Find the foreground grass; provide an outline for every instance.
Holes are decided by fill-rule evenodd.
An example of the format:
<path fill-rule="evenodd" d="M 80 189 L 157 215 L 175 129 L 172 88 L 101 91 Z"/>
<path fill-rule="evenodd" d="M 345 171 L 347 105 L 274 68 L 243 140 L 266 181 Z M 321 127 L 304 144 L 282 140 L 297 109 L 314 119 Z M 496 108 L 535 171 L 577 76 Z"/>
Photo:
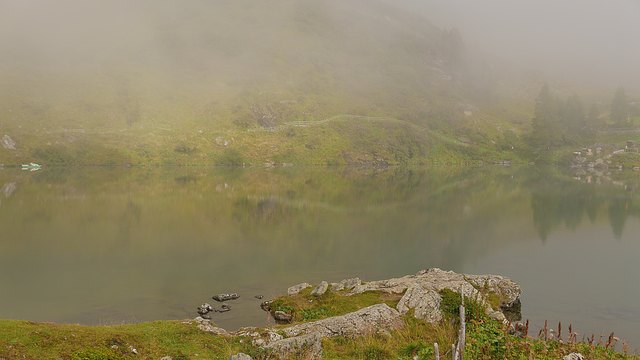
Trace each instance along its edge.
<path fill-rule="evenodd" d="M 240 352 L 256 355 L 256 351 L 239 338 L 221 337 L 202 332 L 193 324 L 176 321 L 164 321 L 127 325 L 93 327 L 76 325 L 43 324 L 23 321 L 0 321 L 0 359 L 32 359 L 36 360 L 57 359 L 84 360 L 158 359 L 170 355 L 174 360 L 183 359 L 226 359 L 231 355 Z M 131 349 L 136 349 L 137 355 Z"/>
<path fill-rule="evenodd" d="M 27 359 L 102 360 L 157 359 L 168 356 L 175 360 L 184 359 L 228 359 L 230 355 L 242 352 L 251 355 L 255 359 L 276 359 L 275 355 L 252 346 L 249 338 L 217 336 L 200 331 L 193 322 L 165 321 L 127 325 L 93 327 L 74 325 L 41 324 L 22 321 L 0 321 L 0 359 Z M 440 324 L 432 324 L 416 319 L 410 313 L 403 317 L 404 327 L 357 338 L 341 337 L 323 339 L 323 358 L 328 359 L 414 359 L 434 359 L 434 343 L 439 343 L 443 360 L 450 357 L 450 346 L 456 341 L 458 325 L 456 315 L 460 299 L 455 295 L 443 293 L 445 318 Z M 505 326 L 485 316 L 480 305 L 466 304 L 468 311 L 466 359 L 560 359 L 571 352 L 579 352 L 589 359 L 640 359 L 640 357 L 615 351 L 613 347 L 600 344 L 569 343 L 553 340 L 546 341 L 532 338 L 522 338 L 509 334 Z M 373 292 L 350 296 L 340 293 L 329 292 L 319 297 L 311 296 L 308 288 L 299 295 L 282 297 L 274 300 L 271 305 L 272 309 L 285 311 L 294 315 L 294 323 L 306 322 L 344 314 L 374 304 L 385 303 L 395 307 L 400 296 Z M 309 354 L 300 353 L 291 355 L 291 359 L 305 359 Z"/>

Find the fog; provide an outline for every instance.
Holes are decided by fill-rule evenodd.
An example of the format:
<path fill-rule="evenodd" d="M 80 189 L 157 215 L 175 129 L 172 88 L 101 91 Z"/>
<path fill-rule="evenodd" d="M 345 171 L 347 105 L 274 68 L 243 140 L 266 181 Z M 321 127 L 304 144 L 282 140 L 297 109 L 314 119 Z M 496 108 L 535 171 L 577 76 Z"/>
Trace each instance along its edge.
<path fill-rule="evenodd" d="M 620 85 L 633 92 L 640 88 L 640 45 L 640 0 L 484 0 L 354 0 L 348 1 L 280 0 L 267 2 L 244 0 L 132 1 L 30 0 L 0 0 L 0 106 L 16 109 L 15 104 L 41 101 L 41 108 L 72 101 L 62 113 L 82 102 L 86 108 L 103 109 L 125 98 L 123 107 L 130 108 L 129 101 L 142 102 L 144 114 L 151 108 L 163 113 L 181 106 L 197 107 L 200 112 L 227 102 L 236 102 L 246 94 L 284 93 L 288 96 L 348 93 L 350 102 L 364 109 L 371 103 L 401 102 L 413 96 L 418 100 L 463 93 L 454 88 L 467 88 L 459 80 L 467 76 L 477 88 L 494 86 L 498 82 L 511 82 L 516 86 L 526 87 L 532 78 L 536 89 L 544 81 L 575 91 L 588 91 L 609 94 Z M 457 38 L 451 29 L 459 29 L 464 52 L 460 51 Z"/>
<path fill-rule="evenodd" d="M 623 86 L 636 89 L 640 89 L 640 0 L 482 0 L 408 0 L 411 6 L 419 8 L 423 14 L 439 27 L 456 27 L 460 29 L 469 48 L 496 64 L 507 65 L 518 70 L 540 72 L 547 81 L 564 83 L 569 86 L 593 88 Z"/>

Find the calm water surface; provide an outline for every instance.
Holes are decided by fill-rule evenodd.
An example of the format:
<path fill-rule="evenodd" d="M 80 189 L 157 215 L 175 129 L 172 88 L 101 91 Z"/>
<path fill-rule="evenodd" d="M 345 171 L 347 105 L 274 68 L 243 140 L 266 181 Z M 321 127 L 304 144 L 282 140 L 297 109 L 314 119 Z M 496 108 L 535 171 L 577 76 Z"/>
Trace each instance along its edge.
<path fill-rule="evenodd" d="M 0 318 L 91 324 L 105 324 L 195 317 L 195 307 L 219 292 L 238 292 L 242 296 L 229 313 L 213 315 L 217 324 L 230 329 L 245 325 L 264 325 L 269 321 L 254 295 L 272 296 L 283 293 L 289 285 L 301 282 L 335 281 L 354 276 L 372 280 L 413 273 L 433 266 L 467 273 L 496 273 L 509 276 L 523 286 L 523 315 L 538 326 L 545 321 L 570 323 L 583 334 L 615 332 L 638 346 L 640 342 L 640 194 L 638 173 L 584 176 L 534 168 L 418 169 L 365 170 L 361 169 L 209 169 L 205 168 L 109 169 L 100 168 L 50 169 L 27 173 L 12 169 L 0 169 Z"/>

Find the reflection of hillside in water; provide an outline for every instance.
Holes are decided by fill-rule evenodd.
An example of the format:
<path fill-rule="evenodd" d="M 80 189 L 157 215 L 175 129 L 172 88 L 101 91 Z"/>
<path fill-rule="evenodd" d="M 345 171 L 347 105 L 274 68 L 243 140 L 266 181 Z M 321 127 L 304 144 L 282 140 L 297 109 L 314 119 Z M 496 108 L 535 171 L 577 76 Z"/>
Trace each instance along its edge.
<path fill-rule="evenodd" d="M 606 216 L 616 239 L 621 239 L 625 224 L 629 216 L 640 216 L 640 206 L 638 202 L 637 183 L 634 173 L 618 174 L 621 178 L 617 180 L 605 176 L 598 178 L 573 177 L 566 175 L 554 175 L 553 172 L 535 171 L 530 176 L 526 183 L 531 192 L 531 205 L 533 213 L 533 222 L 541 239 L 546 240 L 552 231 L 562 225 L 571 230 L 575 230 L 587 219 L 592 223 Z"/>
<path fill-rule="evenodd" d="M 206 299 L 211 289 L 280 289 L 298 280 L 333 279 L 356 274 L 373 279 L 414 272 L 420 268 L 437 266 L 461 271 L 466 263 L 520 241 L 545 237 L 564 226 L 573 230 L 588 221 L 609 221 L 616 235 L 622 233 L 627 216 L 638 216 L 636 195 L 619 186 L 586 184 L 557 172 L 492 167 L 471 169 L 272 169 L 143 168 L 139 169 L 46 169 L 38 173 L 21 173 L 6 169 L 0 172 L 0 184 L 12 192 L 1 193 L 0 214 L 0 283 L 14 298 L 0 300 L 0 309 L 15 309 L 15 314 L 0 313 L 0 317 L 33 318 L 30 309 L 38 303 L 34 291 L 50 293 L 52 309 L 46 320 L 96 323 L 91 314 L 115 314 L 116 321 L 127 320 L 131 312 L 140 320 L 189 315 L 186 305 Z"/>

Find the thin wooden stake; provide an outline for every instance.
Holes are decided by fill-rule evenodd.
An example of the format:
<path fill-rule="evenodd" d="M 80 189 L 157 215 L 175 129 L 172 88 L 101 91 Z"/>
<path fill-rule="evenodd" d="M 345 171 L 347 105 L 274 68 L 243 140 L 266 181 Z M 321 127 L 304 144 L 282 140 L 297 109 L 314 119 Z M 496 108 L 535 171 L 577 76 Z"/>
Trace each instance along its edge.
<path fill-rule="evenodd" d="M 562 325 L 560 321 L 558 324 L 558 327 L 557 338 L 560 342 L 562 340 L 562 336 L 561 333 L 562 329 Z"/>
<path fill-rule="evenodd" d="M 435 343 L 434 344 L 435 360 L 440 360 L 440 357 L 439 346 L 437 342 Z"/>

